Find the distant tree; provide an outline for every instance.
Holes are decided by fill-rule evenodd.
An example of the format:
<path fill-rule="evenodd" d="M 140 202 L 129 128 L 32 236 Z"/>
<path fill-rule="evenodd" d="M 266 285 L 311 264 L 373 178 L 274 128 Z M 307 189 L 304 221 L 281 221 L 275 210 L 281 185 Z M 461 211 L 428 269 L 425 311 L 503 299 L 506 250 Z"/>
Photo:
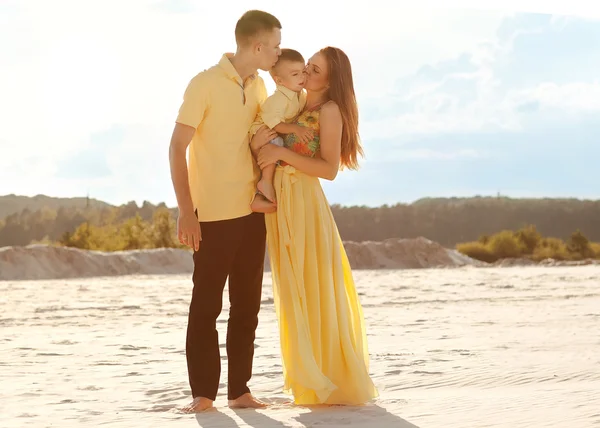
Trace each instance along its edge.
<path fill-rule="evenodd" d="M 138 212 L 133 218 L 126 220 L 120 229 L 120 233 L 123 243 L 122 249 L 126 250 L 148 248 L 152 242 L 148 235 L 150 232 L 150 225 L 142 219 L 142 218 Z"/>
<path fill-rule="evenodd" d="M 582 259 L 589 258 L 593 257 L 594 253 L 587 238 L 578 228 L 571 236 L 567 245 L 567 250 L 574 258 L 578 259 Z"/>
<path fill-rule="evenodd" d="M 483 252 L 481 257 L 497 257 L 489 245 L 493 235 L 505 230 L 511 232 L 521 255 L 534 258 L 551 257 L 581 258 L 588 254 L 596 254 L 596 246 L 590 243 L 589 250 L 571 239 L 572 230 L 579 229 L 590 242 L 600 241 L 600 201 L 584 201 L 572 199 L 512 199 L 503 197 L 443 198 L 426 198 L 410 204 L 397 204 L 378 207 L 333 205 L 332 210 L 343 241 L 379 241 L 391 238 L 414 238 L 423 236 L 448 247 L 453 247 L 460 243 L 477 242 L 482 245 L 471 247 Z M 57 200 L 46 203 L 48 198 L 34 198 L 26 204 L 27 199 L 0 196 L 0 211 L 13 212 L 0 221 L 0 246 L 15 245 L 26 245 L 32 242 L 51 242 L 106 250 L 179 246 L 175 234 L 176 209 L 168 208 L 163 203 L 156 205 L 144 200 L 140 207 L 133 201 L 121 206 L 113 206 L 90 199 L 87 208 L 85 197 L 59 206 Z M 514 254 L 514 243 L 505 235 L 504 242 L 496 241 L 496 246 Z M 555 248 L 543 236 L 556 237 L 564 246 Z M 10 204 L 28 208 L 11 211 Z M 84 229 L 78 230 L 82 224 L 87 224 L 87 237 Z"/>
<path fill-rule="evenodd" d="M 529 225 L 517 231 L 516 236 L 522 247 L 525 254 L 532 255 L 542 238 L 541 234 L 539 233 L 534 225 Z"/>
<path fill-rule="evenodd" d="M 173 218 L 170 214 L 168 210 L 163 208 L 158 210 L 154 214 L 152 223 L 153 235 L 152 233 L 153 247 L 159 247 L 174 248 L 179 246 L 175 239 L 176 231 L 176 224 Z"/>
<path fill-rule="evenodd" d="M 488 244 L 491 252 L 499 258 L 517 258 L 521 256 L 523 252 L 519 240 L 517 239 L 512 231 L 506 230 L 492 236 Z"/>
<path fill-rule="evenodd" d="M 550 237 L 546 237 L 541 239 L 532 256 L 532 259 L 538 261 L 546 259 L 563 260 L 568 260 L 570 257 L 565 242 L 557 238 Z"/>
<path fill-rule="evenodd" d="M 487 245 L 488 244 L 490 240 L 490 236 L 485 234 L 481 235 L 480 235 L 477 242 L 478 242 L 483 245 Z"/>
<path fill-rule="evenodd" d="M 73 246 L 72 243 L 72 233 L 68 231 L 67 231 L 63 233 L 58 241 L 59 245 L 68 247 Z"/>
<path fill-rule="evenodd" d="M 82 249 L 93 249 L 91 243 L 91 234 L 90 227 L 89 223 L 85 222 L 80 225 L 70 237 L 68 246 L 77 248 Z"/>

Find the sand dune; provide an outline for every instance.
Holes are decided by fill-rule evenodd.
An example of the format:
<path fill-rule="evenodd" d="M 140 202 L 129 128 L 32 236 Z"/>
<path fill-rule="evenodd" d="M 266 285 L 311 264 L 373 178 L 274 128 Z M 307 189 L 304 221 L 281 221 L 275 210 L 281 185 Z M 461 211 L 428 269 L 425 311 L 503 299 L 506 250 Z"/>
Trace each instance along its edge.
<path fill-rule="evenodd" d="M 148 275 L 32 281 L 0 281 L 0 428 L 67 427 L 282 428 L 286 427 L 353 428 L 585 428 L 597 426 L 600 418 L 600 384 L 598 327 L 600 320 L 600 266 L 546 268 L 533 266 L 516 268 L 457 269 L 359 270 L 354 273 L 364 309 L 371 357 L 370 370 L 381 396 L 368 406 L 307 409 L 283 404 L 281 363 L 270 273 L 265 276 L 251 387 L 256 395 L 277 405 L 262 411 L 230 410 L 226 406 L 227 358 L 224 350 L 229 301 L 225 292 L 222 313 L 217 322 L 222 348 L 222 372 L 216 411 L 196 416 L 182 414 L 176 410 L 190 401 L 185 358 L 185 333 L 191 286 L 189 275 Z"/>
<path fill-rule="evenodd" d="M 192 272 L 193 266 L 190 251 L 179 249 L 160 249 L 113 252 L 90 251 L 71 248 L 42 245 L 32 245 L 23 247 L 0 247 L 0 280 L 19 280 L 54 279 L 131 275 L 177 274 Z M 349 241 L 344 243 L 352 268 L 361 270 L 440 268 L 449 268 L 466 266 L 483 267 L 520 267 L 536 265 L 549 267 L 599 265 L 600 260 L 560 261 L 549 259 L 536 263 L 526 259 L 505 259 L 491 265 L 468 257 L 454 250 L 445 248 L 437 243 L 422 237 L 414 239 L 390 239 L 380 242 L 355 242 Z M 265 260 L 265 271 L 270 271 L 268 256 Z"/>
<path fill-rule="evenodd" d="M 422 237 L 414 239 L 390 239 L 380 242 L 345 242 L 345 247 L 351 264 L 354 269 L 400 269 L 425 268 L 471 266 L 482 266 L 486 264 L 463 255 L 455 250 L 448 249 L 433 241 Z"/>
<path fill-rule="evenodd" d="M 32 245 L 24 247 L 8 247 L 0 248 L 0 280 L 58 279 L 63 278 L 110 276 L 121 275 L 190 273 L 193 266 L 189 251 L 178 249 L 163 249 L 110 252 L 86 251 L 73 248 L 57 247 L 42 245 Z M 468 265 L 479 266 L 484 264 L 424 238 L 415 239 L 392 239 L 382 242 L 344 243 L 353 269 L 391 269 L 453 267 Z M 265 263 L 266 270 L 270 271 L 268 258 Z"/>
<path fill-rule="evenodd" d="M 63 278 L 108 276 L 140 274 L 167 274 L 191 272 L 192 262 L 189 251 L 163 248 L 154 250 L 140 250 L 117 252 L 106 252 L 79 250 L 74 248 L 58 247 L 42 245 L 31 245 L 24 247 L 8 247 L 0 248 L 0 280 L 58 279 Z"/>

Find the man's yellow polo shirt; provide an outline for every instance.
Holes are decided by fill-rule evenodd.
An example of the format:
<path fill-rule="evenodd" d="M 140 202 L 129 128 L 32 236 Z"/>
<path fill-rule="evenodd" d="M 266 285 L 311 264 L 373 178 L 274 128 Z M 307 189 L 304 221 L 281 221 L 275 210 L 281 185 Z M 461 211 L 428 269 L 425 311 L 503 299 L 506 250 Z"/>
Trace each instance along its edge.
<path fill-rule="evenodd" d="M 252 155 L 249 143 L 249 130 L 257 115 L 260 105 L 266 98 L 266 90 L 263 79 L 256 74 L 243 81 L 229 60 L 232 54 L 224 54 L 218 64 L 197 74 L 189 83 L 175 122 L 193 127 L 196 131 L 191 142 L 189 152 L 189 181 L 192 200 L 200 221 L 208 222 L 237 218 L 251 214 L 250 205 L 255 192 L 255 186 L 260 173 Z"/>

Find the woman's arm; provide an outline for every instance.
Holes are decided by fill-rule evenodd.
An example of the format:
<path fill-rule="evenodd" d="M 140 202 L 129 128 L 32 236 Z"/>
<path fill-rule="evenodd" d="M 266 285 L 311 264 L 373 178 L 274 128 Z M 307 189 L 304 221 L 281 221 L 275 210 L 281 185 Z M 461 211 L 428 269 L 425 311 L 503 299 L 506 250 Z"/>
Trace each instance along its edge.
<path fill-rule="evenodd" d="M 275 155 L 278 159 L 287 163 L 306 174 L 329 180 L 334 180 L 339 170 L 341 152 L 342 122 L 341 114 L 338 105 L 330 101 L 321 108 L 320 119 L 320 158 L 312 158 L 298 154 L 289 149 L 276 147 Z M 271 162 L 268 155 L 263 157 L 263 161 Z M 265 146 L 262 150 L 271 149 L 271 147 Z M 259 154 L 259 164 L 261 164 L 261 154 Z"/>

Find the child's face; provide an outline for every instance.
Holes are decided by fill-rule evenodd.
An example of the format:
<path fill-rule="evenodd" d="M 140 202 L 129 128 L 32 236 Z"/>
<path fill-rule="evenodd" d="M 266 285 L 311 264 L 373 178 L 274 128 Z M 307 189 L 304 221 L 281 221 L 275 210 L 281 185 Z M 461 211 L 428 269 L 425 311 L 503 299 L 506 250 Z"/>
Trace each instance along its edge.
<path fill-rule="evenodd" d="M 275 77 L 276 83 L 296 92 L 300 92 L 304 87 L 306 80 L 306 75 L 304 71 L 306 65 L 302 62 L 297 62 L 285 61 L 285 62 L 277 66 L 277 73 Z"/>

